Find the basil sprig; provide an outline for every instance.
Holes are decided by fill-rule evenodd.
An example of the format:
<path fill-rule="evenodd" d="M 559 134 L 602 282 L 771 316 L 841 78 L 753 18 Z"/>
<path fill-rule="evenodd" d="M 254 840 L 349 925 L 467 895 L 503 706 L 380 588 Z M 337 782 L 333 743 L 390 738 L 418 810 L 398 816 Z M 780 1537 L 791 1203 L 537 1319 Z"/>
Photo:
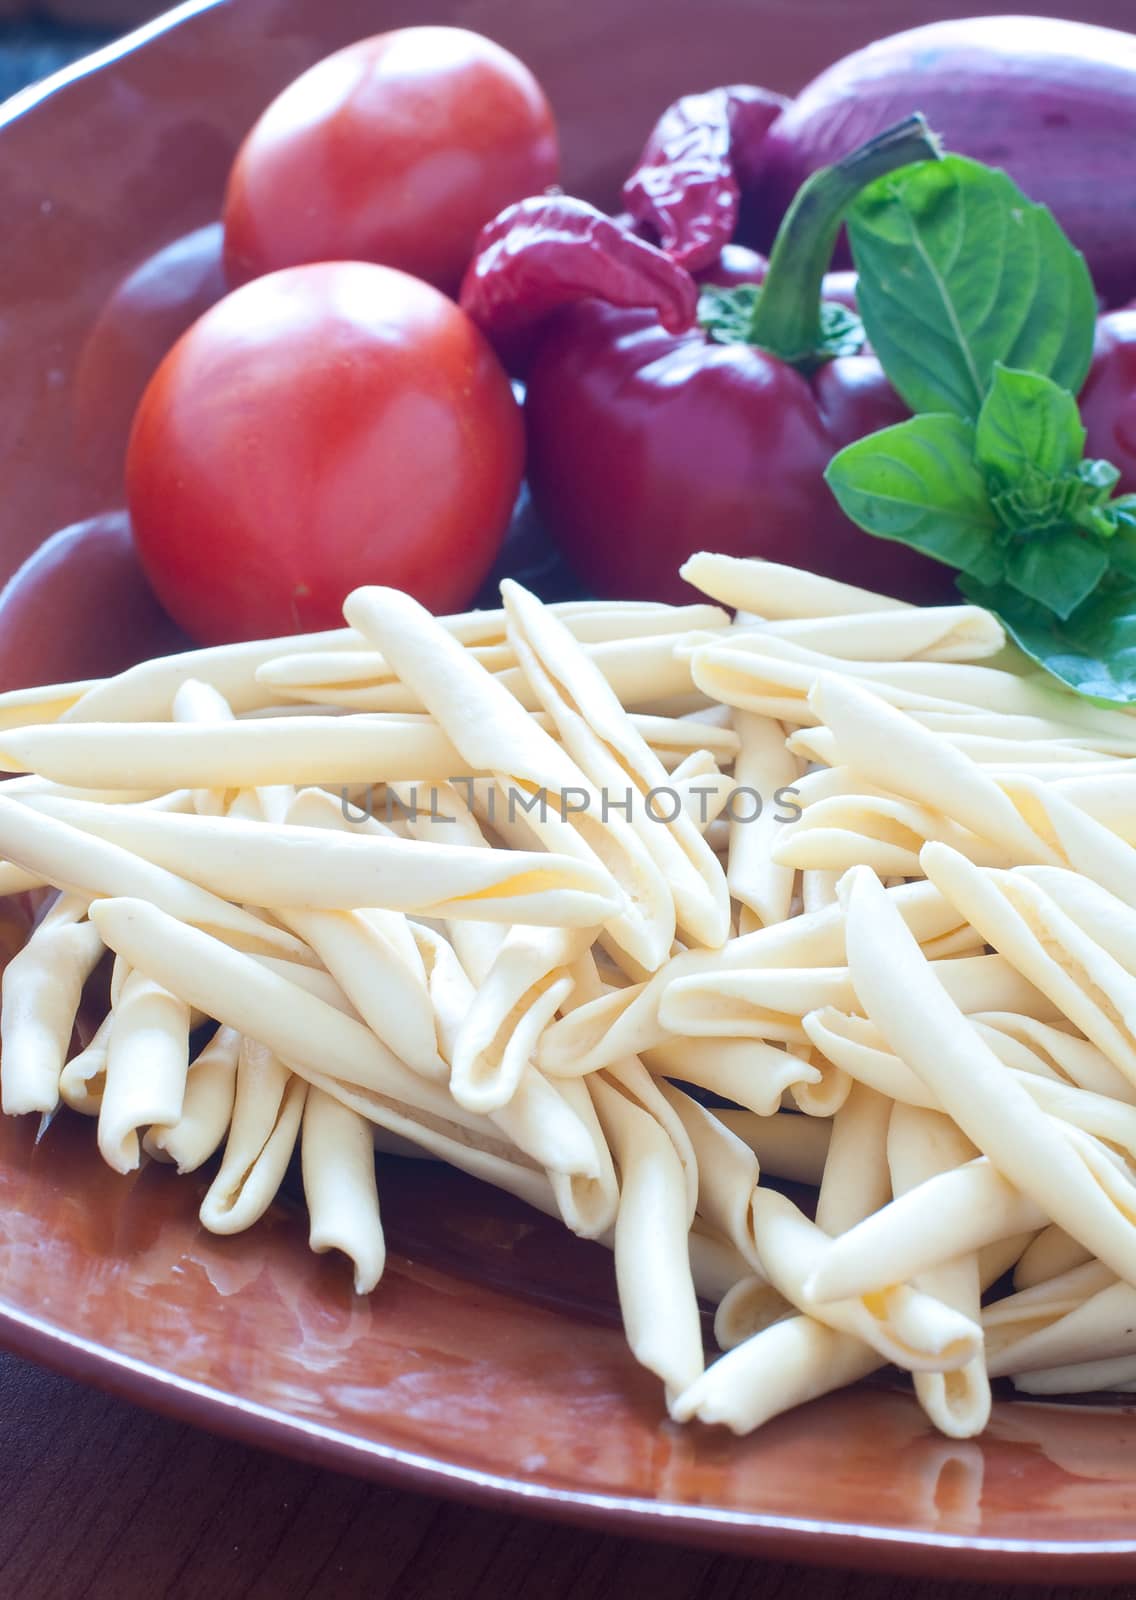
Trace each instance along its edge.
<path fill-rule="evenodd" d="M 1088 267 L 1045 207 L 1030 202 L 1005 173 L 954 154 L 881 177 L 860 192 L 848 215 L 848 230 L 859 278 L 857 300 L 868 337 L 895 389 L 913 411 L 948 411 L 974 419 L 997 362 L 1044 375 L 1076 393 L 1091 363 L 1096 299 Z"/>
<path fill-rule="evenodd" d="M 858 301 L 868 337 L 893 385 L 918 415 L 847 446 L 831 461 L 826 478 L 845 513 L 866 531 L 913 547 L 959 570 L 963 593 L 996 613 L 1020 648 L 1075 692 L 1111 701 L 1136 703 L 1136 496 L 1114 496 L 1119 473 L 1109 462 L 1084 459 L 1085 434 L 1075 400 L 1091 359 L 1097 305 L 1086 265 L 1046 209 L 1031 203 L 1005 174 L 955 155 L 883 177 L 860 194 L 849 215 L 849 233 L 859 277 Z"/>

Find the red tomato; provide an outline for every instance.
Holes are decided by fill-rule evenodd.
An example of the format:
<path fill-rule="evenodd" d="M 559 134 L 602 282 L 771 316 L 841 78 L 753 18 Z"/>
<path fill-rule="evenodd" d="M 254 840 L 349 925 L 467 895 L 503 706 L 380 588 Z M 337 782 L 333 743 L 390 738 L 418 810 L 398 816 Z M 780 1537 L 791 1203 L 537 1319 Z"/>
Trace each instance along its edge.
<path fill-rule="evenodd" d="M 27 559 L 0 592 L 0 691 L 114 674 L 148 657 L 187 647 L 188 642 L 159 605 L 141 569 L 126 513 L 116 511 L 64 529 L 52 536 Z"/>
<path fill-rule="evenodd" d="M 346 593 L 363 582 L 398 586 L 436 610 L 461 609 L 477 591 L 506 529 L 523 468 L 523 425 L 508 379 L 483 336 L 453 302 L 419 280 L 384 267 L 348 262 L 296 267 L 258 279 L 224 298 L 186 333 L 163 362 L 142 399 L 126 458 L 128 499 L 143 565 L 164 605 L 195 639 L 214 642 L 337 626 Z"/>
<path fill-rule="evenodd" d="M 444 27 L 410 27 L 362 41 L 323 59 L 289 86 L 265 111 L 238 151 L 224 203 L 226 269 L 232 284 L 287 266 L 332 259 L 367 260 L 398 267 L 455 294 L 480 228 L 507 205 L 558 181 L 558 145 L 552 113 L 541 87 L 523 63 L 499 46 L 468 30 Z"/>

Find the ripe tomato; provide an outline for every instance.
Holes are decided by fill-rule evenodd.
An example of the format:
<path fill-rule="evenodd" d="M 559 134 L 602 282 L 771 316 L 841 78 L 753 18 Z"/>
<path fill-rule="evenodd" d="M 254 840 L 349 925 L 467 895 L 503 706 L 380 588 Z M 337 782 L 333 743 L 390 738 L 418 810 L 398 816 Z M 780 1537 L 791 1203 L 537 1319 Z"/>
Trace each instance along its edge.
<path fill-rule="evenodd" d="M 257 121 L 236 157 L 224 203 L 225 267 L 233 285 L 286 266 L 332 259 L 368 260 L 403 269 L 455 294 L 480 228 L 505 206 L 557 182 L 558 145 L 551 109 L 536 79 L 517 58 L 490 41 L 463 29 L 430 26 L 401 29 L 359 42 L 320 61 L 281 93 Z"/>
<path fill-rule="evenodd" d="M 164 360 L 143 396 L 126 457 L 128 501 L 144 568 L 166 608 L 196 640 L 216 642 L 341 625 L 340 605 L 351 588 L 370 582 L 401 587 L 435 610 L 461 609 L 489 569 L 509 519 L 523 469 L 523 424 L 507 378 L 483 336 L 454 303 L 426 284 L 387 267 L 351 262 L 303 266 L 268 275 L 230 294 L 195 323 Z"/>

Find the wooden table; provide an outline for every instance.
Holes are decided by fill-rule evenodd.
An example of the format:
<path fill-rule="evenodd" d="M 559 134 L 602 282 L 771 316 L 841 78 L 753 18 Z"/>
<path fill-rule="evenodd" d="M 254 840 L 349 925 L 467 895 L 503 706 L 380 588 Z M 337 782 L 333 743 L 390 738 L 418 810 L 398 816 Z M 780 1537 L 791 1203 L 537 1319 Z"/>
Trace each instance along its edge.
<path fill-rule="evenodd" d="M 5 1355 L 0 1360 L 0 1595 L 34 1600 L 280 1600 L 511 1600 L 791 1600 L 902 1600 L 912 1593 L 925 1600 L 1087 1593 L 919 1582 L 771 1565 L 590 1533 L 412 1496 L 284 1460 L 163 1419 Z M 1095 1590 L 1107 1600 L 1133 1600 L 1131 1587 Z"/>

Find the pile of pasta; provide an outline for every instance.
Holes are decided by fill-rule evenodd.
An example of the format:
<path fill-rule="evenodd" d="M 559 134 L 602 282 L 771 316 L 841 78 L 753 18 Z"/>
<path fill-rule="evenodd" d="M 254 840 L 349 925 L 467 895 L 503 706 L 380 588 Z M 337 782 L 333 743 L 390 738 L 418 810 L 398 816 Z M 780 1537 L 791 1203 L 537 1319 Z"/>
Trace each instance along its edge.
<path fill-rule="evenodd" d="M 998 1375 L 1035 1394 L 1136 1389 L 1136 717 L 1068 695 L 1009 647 L 995 618 L 973 606 L 919 608 L 771 563 L 699 554 L 683 570 L 707 604 L 542 603 L 515 583 L 502 584 L 502 609 L 437 620 L 401 592 L 365 587 L 348 598 L 342 631 L 197 651 L 145 663 L 113 678 L 0 696 L 0 833 L 0 894 L 35 894 L 39 918 L 3 973 L 0 1079 L 4 1112 L 52 1114 L 61 1103 L 95 1119 L 102 1158 L 124 1174 L 149 1157 L 190 1172 L 219 1155 L 199 1214 L 220 1234 L 248 1228 L 271 1204 L 298 1145 L 312 1249 L 345 1252 L 360 1293 L 376 1287 L 385 1261 L 374 1148 L 446 1161 L 611 1247 L 622 1317 L 633 1356 L 663 1381 L 669 1413 L 741 1431 L 890 1363 L 909 1371 L 926 1415 L 953 1437 L 981 1431 Z M 715 1358 L 705 1354 L 699 1301 L 714 1307 Z"/>

